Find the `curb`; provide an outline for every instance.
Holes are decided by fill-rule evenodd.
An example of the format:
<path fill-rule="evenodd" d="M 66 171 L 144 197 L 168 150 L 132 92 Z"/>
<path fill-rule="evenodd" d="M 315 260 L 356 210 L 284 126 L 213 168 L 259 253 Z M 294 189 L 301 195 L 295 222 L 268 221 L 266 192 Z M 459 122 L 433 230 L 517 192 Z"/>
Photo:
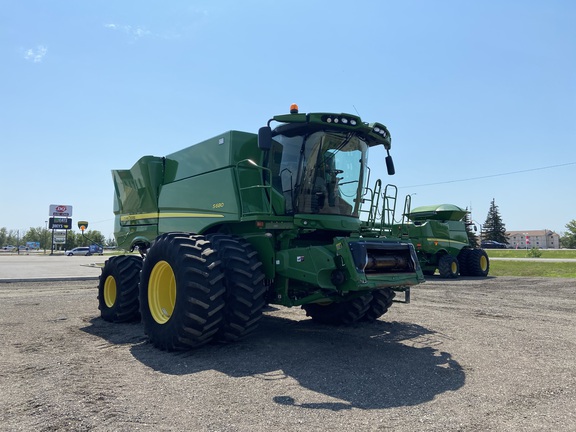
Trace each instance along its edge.
<path fill-rule="evenodd" d="M 82 281 L 99 280 L 99 276 L 93 277 L 95 276 L 89 276 L 87 277 L 53 277 L 31 278 L 0 278 L 0 284 L 5 283 L 13 283 L 36 282 L 48 282 L 71 281 Z"/>

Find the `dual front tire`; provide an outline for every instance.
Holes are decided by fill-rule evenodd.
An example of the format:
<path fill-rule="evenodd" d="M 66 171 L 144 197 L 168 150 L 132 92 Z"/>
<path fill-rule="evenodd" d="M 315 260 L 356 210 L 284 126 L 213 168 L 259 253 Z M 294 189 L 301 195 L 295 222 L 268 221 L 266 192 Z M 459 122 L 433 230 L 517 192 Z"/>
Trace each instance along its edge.
<path fill-rule="evenodd" d="M 204 236 L 181 233 L 167 233 L 158 237 L 148 252 L 144 261 L 132 267 L 133 272 L 139 273 L 139 277 L 121 278 L 121 272 L 114 269 L 119 257 L 107 261 L 102 273 L 99 289 L 100 306 L 102 318 L 108 321 L 123 322 L 112 318 L 109 310 L 121 308 L 116 302 L 120 295 L 107 295 L 106 292 L 126 292 L 139 313 L 133 316 L 133 320 L 141 317 L 146 332 L 151 342 L 158 348 L 171 351 L 195 348 L 214 340 L 223 341 L 234 341 L 254 331 L 261 317 L 265 301 L 264 275 L 256 252 L 247 241 L 234 236 L 216 234 Z M 128 267 L 128 259 L 138 257 L 122 257 Z"/>
<path fill-rule="evenodd" d="M 446 254 L 440 257 L 438 261 L 438 270 L 441 277 L 446 278 L 455 278 L 460 275 L 465 276 L 486 277 L 489 272 L 489 259 L 487 254 L 482 248 L 475 248 L 473 249 L 462 249 L 457 257 Z"/>

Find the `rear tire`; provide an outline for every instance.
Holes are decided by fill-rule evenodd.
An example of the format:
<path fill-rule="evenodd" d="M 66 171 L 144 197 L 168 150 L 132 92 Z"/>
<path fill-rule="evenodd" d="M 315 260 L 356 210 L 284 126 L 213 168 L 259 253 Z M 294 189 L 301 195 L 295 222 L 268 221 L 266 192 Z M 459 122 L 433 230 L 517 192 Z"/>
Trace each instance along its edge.
<path fill-rule="evenodd" d="M 396 294 L 391 288 L 385 288 L 387 289 L 382 289 L 371 292 L 373 299 L 370 301 L 368 309 L 362 318 L 361 317 L 362 321 L 374 322 L 375 321 L 387 312 L 390 307 L 393 303 L 393 300 Z"/>
<path fill-rule="evenodd" d="M 264 284 L 265 275 L 262 271 L 262 264 L 258 258 L 258 254 L 246 240 L 238 237 L 222 234 L 212 234 L 207 237 L 221 262 L 224 275 L 224 285 L 226 289 L 224 315 L 217 338 L 221 341 L 226 342 L 234 341 L 254 331 L 257 327 L 262 315 L 262 311 L 265 305 L 265 298 L 266 288 Z"/>
<path fill-rule="evenodd" d="M 438 264 L 438 268 L 440 276 L 444 278 L 457 278 L 459 274 L 459 265 L 458 261 L 454 256 L 446 254 L 441 257 Z"/>
<path fill-rule="evenodd" d="M 138 286 L 140 278 L 140 271 L 142 267 L 142 258 L 132 255 L 120 255 L 111 257 L 106 261 L 99 279 L 98 293 L 99 307 L 103 320 L 116 323 L 140 321 L 138 293 Z"/>
<path fill-rule="evenodd" d="M 478 248 L 470 250 L 467 263 L 469 270 L 469 274 L 472 276 L 486 277 L 488 275 L 490 266 L 489 261 L 488 254 L 482 249 Z"/>
<path fill-rule="evenodd" d="M 147 253 L 142 269 L 140 285 L 140 309 L 145 331 L 153 345 L 159 349 L 171 351 L 178 350 L 186 350 L 204 345 L 212 340 L 218 331 L 223 318 L 225 288 L 223 282 L 224 277 L 218 257 L 211 244 L 204 236 L 183 234 L 168 233 L 158 237 Z"/>
<path fill-rule="evenodd" d="M 459 265 L 459 271 L 461 276 L 471 276 L 468 260 L 470 256 L 472 249 L 464 248 L 465 249 L 461 249 L 457 257 Z"/>
<path fill-rule="evenodd" d="M 371 293 L 351 300 L 338 302 L 334 302 L 327 304 L 312 303 L 301 306 L 306 311 L 306 315 L 312 318 L 314 321 L 325 324 L 337 325 L 342 324 L 351 324 L 360 320 L 365 314 L 369 308 L 373 297 Z"/>

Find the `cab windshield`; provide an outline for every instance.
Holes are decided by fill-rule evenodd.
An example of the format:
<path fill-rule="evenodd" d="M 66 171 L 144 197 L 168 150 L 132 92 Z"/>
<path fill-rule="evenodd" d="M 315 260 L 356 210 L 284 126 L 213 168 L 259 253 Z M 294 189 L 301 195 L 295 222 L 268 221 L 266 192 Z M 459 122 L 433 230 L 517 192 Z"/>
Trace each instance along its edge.
<path fill-rule="evenodd" d="M 270 166 L 272 173 L 272 185 L 284 197 L 286 214 L 302 213 L 329 214 L 358 217 L 361 201 L 362 187 L 365 177 L 368 144 L 356 133 L 342 133 L 323 131 L 318 131 L 307 135 L 275 135 L 270 153 Z"/>

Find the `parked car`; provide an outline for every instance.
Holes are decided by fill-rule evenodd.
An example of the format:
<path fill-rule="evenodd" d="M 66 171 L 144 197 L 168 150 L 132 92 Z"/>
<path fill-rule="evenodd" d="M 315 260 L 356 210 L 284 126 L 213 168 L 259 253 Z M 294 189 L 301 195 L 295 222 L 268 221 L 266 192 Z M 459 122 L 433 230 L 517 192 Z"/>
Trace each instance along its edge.
<path fill-rule="evenodd" d="M 71 250 L 67 251 L 66 250 L 66 255 L 70 256 L 77 255 L 81 255 L 86 256 L 99 254 L 97 255 L 103 255 L 103 248 L 97 244 L 93 244 L 88 247 L 77 247 Z"/>
<path fill-rule="evenodd" d="M 6 251 L 12 251 L 16 250 L 16 247 L 12 245 L 7 245 L 3 247 L 3 250 Z"/>
<path fill-rule="evenodd" d="M 481 242 L 481 247 L 486 249 L 487 248 L 506 249 L 507 247 L 508 246 L 504 243 L 499 242 L 491 240 L 486 240 Z"/>
<path fill-rule="evenodd" d="M 90 255 L 90 251 L 89 247 L 77 247 L 71 250 L 67 251 L 66 250 L 66 255 L 69 256 L 81 255 L 83 256 Z"/>
<path fill-rule="evenodd" d="M 103 247 L 97 244 L 91 244 L 89 247 L 89 254 L 92 255 L 94 254 L 103 255 Z"/>

